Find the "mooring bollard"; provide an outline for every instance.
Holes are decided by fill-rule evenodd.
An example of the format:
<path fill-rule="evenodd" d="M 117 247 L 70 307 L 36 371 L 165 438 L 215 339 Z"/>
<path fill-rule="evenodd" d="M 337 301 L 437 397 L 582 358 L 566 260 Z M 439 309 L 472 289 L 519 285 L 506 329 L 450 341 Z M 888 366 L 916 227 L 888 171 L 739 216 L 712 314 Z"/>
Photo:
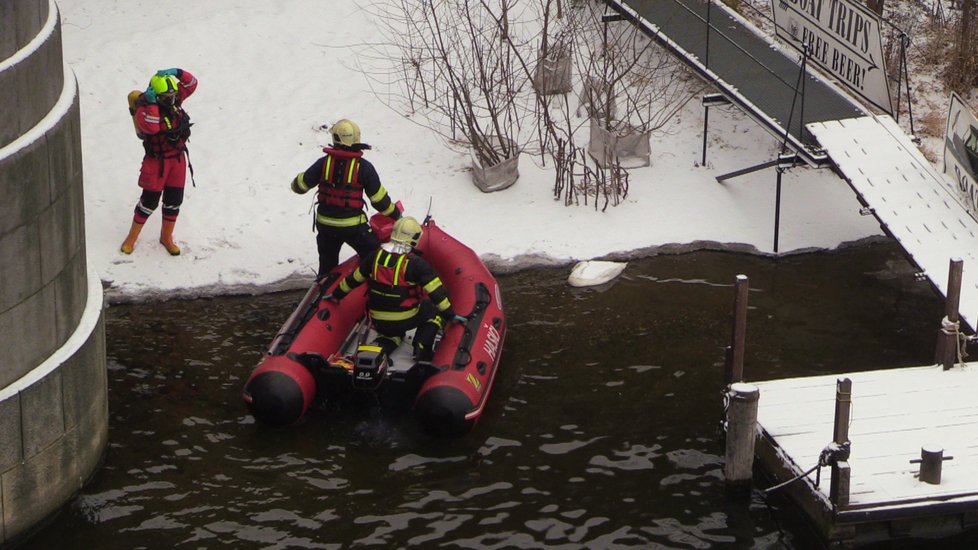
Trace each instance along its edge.
<path fill-rule="evenodd" d="M 726 433 L 724 475 L 728 492 L 737 495 L 749 495 L 751 486 L 753 462 L 756 434 L 756 425 L 759 395 L 759 388 L 755 385 L 743 383 L 730 384 L 727 394 L 728 402 L 726 421 L 727 425 Z"/>
<path fill-rule="evenodd" d="M 920 463 L 919 478 L 920 481 L 937 485 L 941 483 L 942 469 L 943 460 L 953 460 L 952 456 L 943 456 L 944 449 L 937 446 L 925 446 L 921 448 L 921 458 L 911 460 L 910 463 Z"/>

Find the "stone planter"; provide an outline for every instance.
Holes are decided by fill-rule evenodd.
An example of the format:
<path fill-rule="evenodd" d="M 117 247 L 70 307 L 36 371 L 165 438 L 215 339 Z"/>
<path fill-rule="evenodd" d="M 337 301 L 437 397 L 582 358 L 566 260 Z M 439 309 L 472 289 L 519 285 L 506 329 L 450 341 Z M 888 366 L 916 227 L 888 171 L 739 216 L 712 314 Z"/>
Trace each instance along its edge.
<path fill-rule="evenodd" d="M 607 168 L 618 162 L 623 168 L 634 168 L 651 165 L 650 142 L 651 131 L 640 131 L 636 129 L 632 129 L 620 134 L 613 133 L 606 130 L 598 119 L 590 118 L 590 137 L 588 147 L 588 151 L 600 167 Z"/>
<path fill-rule="evenodd" d="M 520 154 L 513 141 L 504 138 L 510 145 L 510 150 L 517 151 L 514 155 L 490 166 L 483 166 L 474 151 L 470 154 L 473 172 L 473 181 L 480 190 L 487 193 L 503 190 L 513 185 L 519 177 L 518 167 Z M 494 140 L 498 138 L 490 137 L 486 139 Z"/>

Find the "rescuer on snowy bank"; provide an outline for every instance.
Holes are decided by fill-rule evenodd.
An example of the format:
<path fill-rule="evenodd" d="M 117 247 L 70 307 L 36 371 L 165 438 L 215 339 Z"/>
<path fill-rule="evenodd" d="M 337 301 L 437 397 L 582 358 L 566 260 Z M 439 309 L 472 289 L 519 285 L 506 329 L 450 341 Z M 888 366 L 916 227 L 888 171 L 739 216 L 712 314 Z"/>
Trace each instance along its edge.
<path fill-rule="evenodd" d="M 138 184 L 143 190 L 134 210 L 132 225 L 126 238 L 120 247 L 124 254 L 132 254 L 137 239 L 146 221 L 160 204 L 162 198 L 162 223 L 160 242 L 171 255 L 179 255 L 181 251 L 173 239 L 173 231 L 184 196 L 186 174 L 189 163 L 186 143 L 189 138 L 191 124 L 189 115 L 182 109 L 182 104 L 197 88 L 198 81 L 190 72 L 177 68 L 159 70 L 151 79 L 149 86 L 144 92 L 130 92 L 130 112 L 134 118 L 137 134 L 143 142 L 145 152 L 140 171 Z"/>

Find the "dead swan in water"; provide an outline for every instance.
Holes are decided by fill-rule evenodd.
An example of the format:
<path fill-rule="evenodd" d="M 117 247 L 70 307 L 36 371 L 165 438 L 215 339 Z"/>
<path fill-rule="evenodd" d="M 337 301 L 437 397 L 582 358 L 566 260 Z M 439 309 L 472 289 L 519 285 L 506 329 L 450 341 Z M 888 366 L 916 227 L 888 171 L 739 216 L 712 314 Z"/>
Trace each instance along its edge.
<path fill-rule="evenodd" d="M 628 264 L 626 262 L 594 261 L 583 261 L 576 264 L 572 270 L 567 282 L 572 286 L 577 287 L 596 286 L 607 282 L 618 276 Z"/>

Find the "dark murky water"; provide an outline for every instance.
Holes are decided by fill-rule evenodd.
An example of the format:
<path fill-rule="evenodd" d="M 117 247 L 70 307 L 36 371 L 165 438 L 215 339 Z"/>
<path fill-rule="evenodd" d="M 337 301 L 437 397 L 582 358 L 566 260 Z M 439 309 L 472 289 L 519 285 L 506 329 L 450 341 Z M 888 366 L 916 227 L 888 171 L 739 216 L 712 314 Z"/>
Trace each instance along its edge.
<path fill-rule="evenodd" d="M 736 502 L 725 497 L 717 424 L 720 419 L 723 349 L 730 342 L 734 276 L 742 272 L 750 277 L 746 377 L 754 380 L 930 364 L 944 305 L 925 283 L 916 282 L 898 247 L 884 243 L 837 252 L 773 259 L 709 251 L 631 262 L 621 279 L 602 289 L 574 289 L 565 284 L 568 268 L 540 270 L 501 278 L 510 326 L 500 371 L 486 412 L 472 435 L 454 442 L 428 439 L 400 412 L 357 407 L 315 412 L 297 426 L 277 431 L 254 424 L 239 398 L 244 381 L 302 292 L 112 307 L 107 312 L 110 379 L 110 441 L 103 467 L 82 494 L 51 524 L 28 541 L 25 548 L 306 548 L 442 546 L 472 548 L 742 547 L 808 548 L 812 536 L 792 507 L 783 502 Z"/>

